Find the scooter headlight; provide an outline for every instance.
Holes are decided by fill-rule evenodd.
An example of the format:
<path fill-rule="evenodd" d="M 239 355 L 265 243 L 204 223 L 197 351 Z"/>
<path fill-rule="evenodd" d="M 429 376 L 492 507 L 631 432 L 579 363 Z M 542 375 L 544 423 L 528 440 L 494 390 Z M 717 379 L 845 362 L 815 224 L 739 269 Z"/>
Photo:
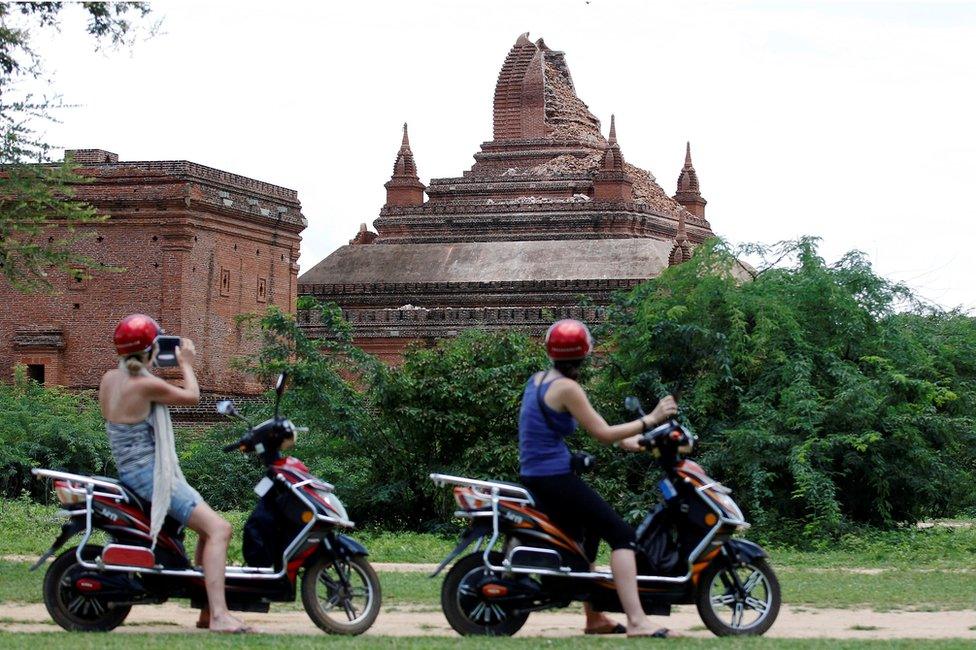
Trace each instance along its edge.
<path fill-rule="evenodd" d="M 708 490 L 709 495 L 720 508 L 728 519 L 740 521 L 744 521 L 744 516 L 741 510 L 735 502 L 727 492 L 721 491 L 714 489 Z"/>
<path fill-rule="evenodd" d="M 345 507 L 334 493 L 322 490 L 316 490 L 317 494 L 333 509 L 340 519 L 347 521 L 350 521 Z"/>

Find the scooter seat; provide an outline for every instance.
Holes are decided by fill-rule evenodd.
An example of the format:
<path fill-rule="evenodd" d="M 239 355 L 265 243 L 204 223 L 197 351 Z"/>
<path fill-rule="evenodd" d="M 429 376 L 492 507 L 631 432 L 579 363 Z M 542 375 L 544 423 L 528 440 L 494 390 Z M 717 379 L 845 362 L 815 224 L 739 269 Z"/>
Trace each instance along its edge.
<path fill-rule="evenodd" d="M 128 486 L 116 478 L 100 476 L 95 476 L 94 478 L 111 483 L 118 486 L 126 496 L 131 504 L 146 515 L 147 521 L 151 515 L 151 501 L 144 499 L 137 494 Z M 162 530 L 170 536 L 177 537 L 181 535 L 184 526 L 177 520 L 168 515 L 164 519 Z"/>

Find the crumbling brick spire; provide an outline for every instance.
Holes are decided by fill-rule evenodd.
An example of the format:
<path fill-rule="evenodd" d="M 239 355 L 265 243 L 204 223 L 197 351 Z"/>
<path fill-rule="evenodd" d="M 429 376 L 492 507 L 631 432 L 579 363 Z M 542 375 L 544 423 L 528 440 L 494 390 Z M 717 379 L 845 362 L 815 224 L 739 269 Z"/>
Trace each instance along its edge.
<path fill-rule="evenodd" d="M 693 248 L 687 237 L 685 227 L 685 213 L 683 210 L 679 215 L 676 237 L 669 256 L 669 265 L 673 266 L 689 260 L 692 256 Z"/>
<path fill-rule="evenodd" d="M 704 219 L 704 210 L 707 202 L 701 195 L 699 181 L 691 160 L 690 141 L 686 145 L 686 155 L 684 165 L 679 175 L 675 200 L 695 216 Z"/>
<path fill-rule="evenodd" d="M 372 244 L 378 235 L 376 233 L 369 231 L 365 223 L 361 223 L 358 231 L 354 238 L 349 241 L 349 245 L 361 245 Z"/>
<path fill-rule="evenodd" d="M 601 161 L 601 165 L 594 178 L 594 200 L 617 202 L 632 202 L 633 198 L 632 186 L 633 184 L 626 172 L 622 153 L 616 137 L 615 116 L 612 115 L 609 135 L 606 147 Z"/>
<path fill-rule="evenodd" d="M 385 185 L 387 192 L 386 206 L 418 206 L 423 204 L 426 186 L 419 180 L 417 169 L 409 143 L 407 123 L 404 123 L 402 142 L 394 165 L 392 177 Z"/>

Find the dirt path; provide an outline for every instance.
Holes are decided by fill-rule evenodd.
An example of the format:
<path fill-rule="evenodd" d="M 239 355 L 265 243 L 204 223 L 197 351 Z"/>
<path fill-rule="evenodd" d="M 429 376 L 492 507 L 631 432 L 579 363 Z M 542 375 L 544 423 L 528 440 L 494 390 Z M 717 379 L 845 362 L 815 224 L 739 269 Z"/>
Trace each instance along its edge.
<path fill-rule="evenodd" d="M 825 609 L 793 608 L 784 606 L 778 620 L 767 636 L 785 638 L 844 638 L 858 639 L 929 638 L 976 638 L 976 610 L 937 612 L 878 612 L 860 609 Z M 118 633 L 204 633 L 193 627 L 197 612 L 181 605 L 168 603 L 163 605 L 135 607 L 124 625 L 118 629 Z M 383 611 L 368 634 L 390 636 L 455 636 L 440 611 L 415 611 L 405 607 Z M 23 605 L 6 603 L 0 605 L 0 630 L 15 632 L 48 632 L 58 630 L 41 604 Z M 581 620 L 579 613 L 534 613 L 518 636 L 564 637 L 580 634 Z M 266 614 L 245 614 L 244 618 L 262 633 L 277 634 L 317 634 L 317 629 L 302 611 Z M 668 620 L 655 619 L 687 636 L 708 637 L 693 607 L 679 607 Z"/>

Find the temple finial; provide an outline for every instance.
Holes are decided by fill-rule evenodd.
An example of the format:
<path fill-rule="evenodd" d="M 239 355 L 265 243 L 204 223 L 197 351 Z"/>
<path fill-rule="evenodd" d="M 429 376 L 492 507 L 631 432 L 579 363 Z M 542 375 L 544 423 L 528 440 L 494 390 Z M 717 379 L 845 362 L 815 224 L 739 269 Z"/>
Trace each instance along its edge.
<path fill-rule="evenodd" d="M 707 202 L 701 195 L 699 180 L 691 158 L 690 141 L 686 141 L 686 154 L 684 164 L 680 172 L 677 184 L 677 191 L 674 197 L 676 201 L 696 217 L 704 219 L 704 209 Z"/>
<path fill-rule="evenodd" d="M 402 142 L 395 161 L 391 180 L 385 184 L 387 191 L 386 206 L 401 206 L 422 205 L 425 187 L 419 180 L 416 164 L 409 143 L 407 122 L 403 126 Z"/>
<path fill-rule="evenodd" d="M 600 166 L 593 180 L 594 191 L 593 196 L 594 200 L 619 203 L 628 203 L 633 201 L 633 182 L 627 173 L 623 156 L 616 138 L 615 116 L 611 114 L 611 123 L 607 143 L 602 157 Z"/>
<path fill-rule="evenodd" d="M 677 231 L 669 257 L 669 266 L 675 266 L 691 259 L 693 252 L 693 245 L 688 241 L 685 226 L 685 210 L 680 210 L 678 217 Z"/>

